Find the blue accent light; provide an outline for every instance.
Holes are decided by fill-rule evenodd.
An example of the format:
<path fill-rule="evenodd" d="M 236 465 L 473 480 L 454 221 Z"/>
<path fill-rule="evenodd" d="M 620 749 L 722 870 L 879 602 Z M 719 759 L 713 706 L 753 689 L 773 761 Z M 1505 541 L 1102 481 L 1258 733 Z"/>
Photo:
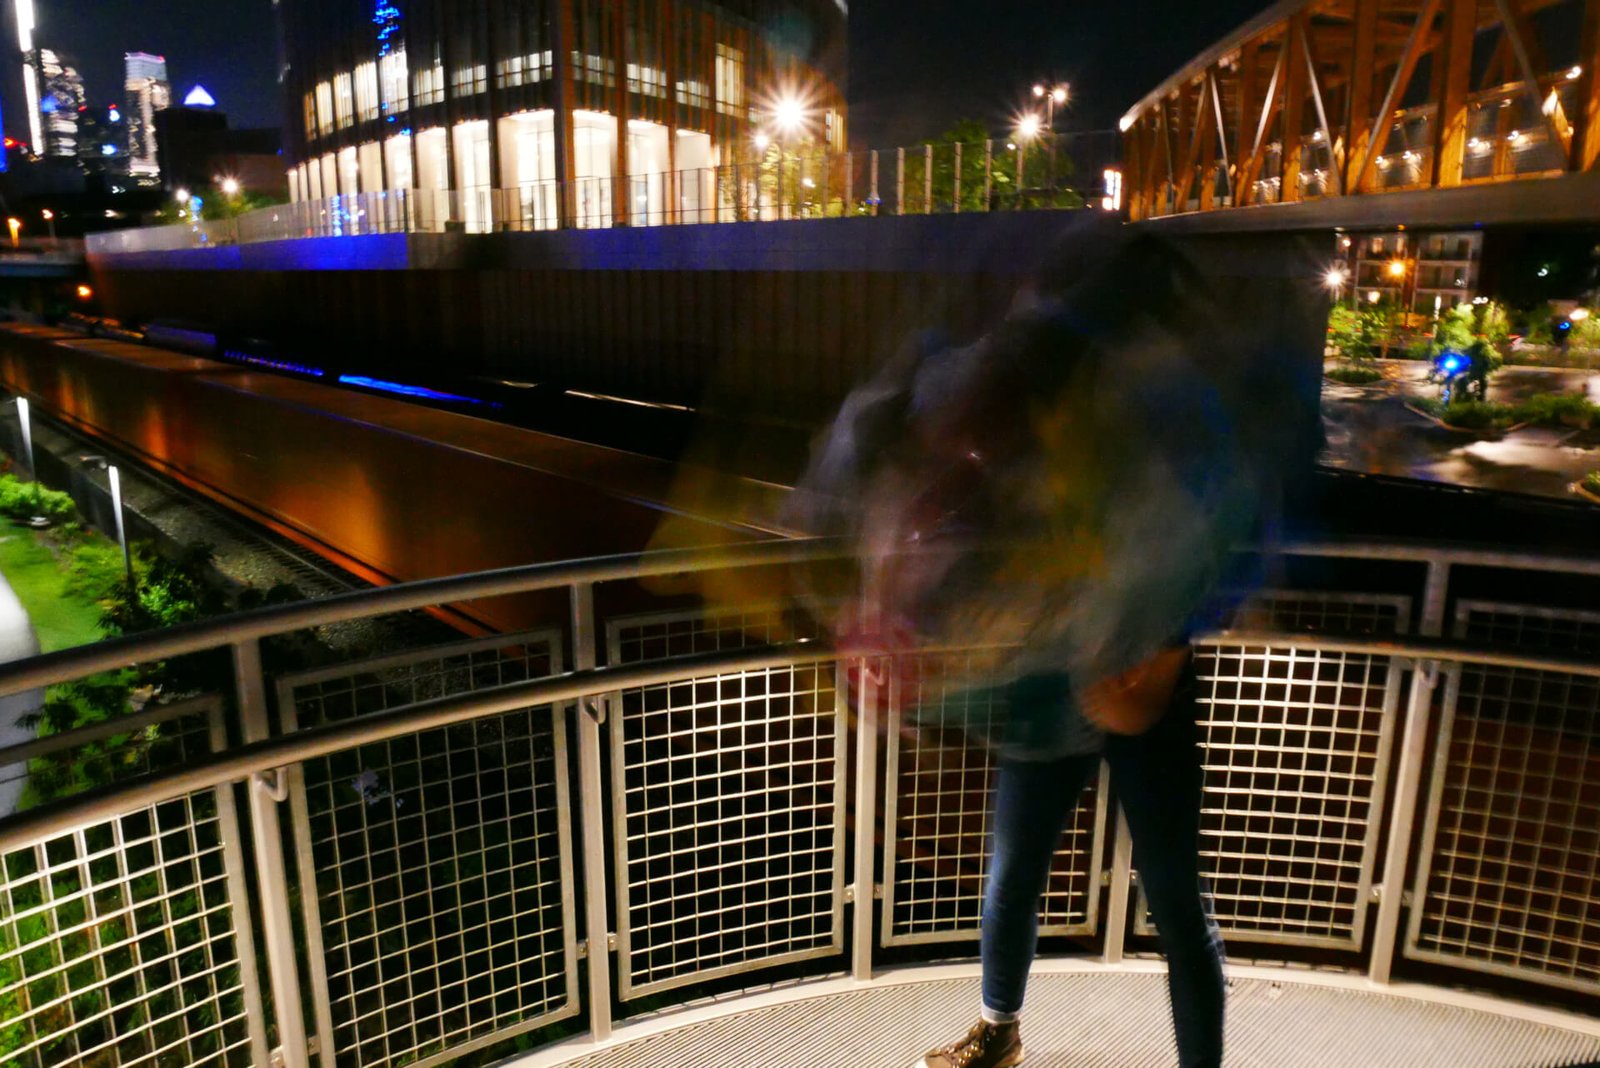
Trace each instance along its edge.
<path fill-rule="evenodd" d="M 102 156 L 113 156 L 117 153 L 118 149 L 116 145 L 111 143 L 103 143 L 100 148 Z"/>
<path fill-rule="evenodd" d="M 499 407 L 499 405 L 466 396 L 453 394 L 435 390 L 425 387 L 400 383 L 377 379 L 366 376 L 345 374 L 339 376 L 338 383 L 425 399 L 458 402 Z"/>
<path fill-rule="evenodd" d="M 276 360 L 252 355 L 236 350 L 227 350 L 224 354 L 226 358 L 249 364 L 274 370 L 306 375 L 313 377 L 323 377 L 327 372 L 322 369 L 283 360 Z"/>
<path fill-rule="evenodd" d="M 1453 353 L 1444 355 L 1440 365 L 1443 370 L 1448 373 L 1454 373 L 1461 369 L 1462 365 L 1458 356 Z"/>

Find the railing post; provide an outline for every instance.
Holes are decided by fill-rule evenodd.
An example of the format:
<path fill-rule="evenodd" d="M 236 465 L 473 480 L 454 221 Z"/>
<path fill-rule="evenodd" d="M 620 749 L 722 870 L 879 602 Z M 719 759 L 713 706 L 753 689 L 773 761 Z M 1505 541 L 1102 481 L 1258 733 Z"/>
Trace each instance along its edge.
<path fill-rule="evenodd" d="M 1115 826 L 1110 883 L 1110 895 L 1106 919 L 1106 933 L 1104 955 L 1105 963 L 1115 965 L 1123 960 L 1132 877 L 1132 851 L 1131 834 L 1119 804 L 1112 809 L 1115 813 Z"/>
<path fill-rule="evenodd" d="M 924 200 L 923 204 L 924 214 L 934 214 L 934 209 L 932 200 L 933 192 L 933 147 L 931 143 L 924 146 Z"/>
<path fill-rule="evenodd" d="M 870 150 L 870 197 L 873 216 L 878 216 L 880 204 L 879 185 L 879 155 L 878 150 Z"/>
<path fill-rule="evenodd" d="M 877 724 L 867 710 L 876 707 L 878 685 L 867 659 L 863 658 L 857 664 L 860 683 L 856 733 L 855 817 L 852 954 L 852 975 L 859 982 L 869 981 L 873 974 L 876 865 L 875 849 L 877 817 Z M 897 687 L 890 681 L 890 701 L 898 700 Z M 890 708 L 891 723 L 895 712 Z"/>
<path fill-rule="evenodd" d="M 275 1054 L 282 1068 L 309 1068 L 308 1048 L 297 965 L 278 806 L 285 796 L 260 773 L 248 779 L 247 793 L 256 866 L 256 878 L 261 900 L 263 931 L 279 1044 Z M 237 701 L 243 743 L 248 744 L 266 740 L 270 735 L 259 640 L 251 639 L 231 646 Z"/>
<path fill-rule="evenodd" d="M 895 215 L 905 215 L 904 201 L 905 155 L 905 150 L 903 146 L 896 150 L 896 178 L 895 182 L 896 196 Z"/>
<path fill-rule="evenodd" d="M 953 147 L 953 193 L 952 208 L 954 213 L 961 213 L 961 191 L 962 145 L 958 142 Z"/>
<path fill-rule="evenodd" d="M 1428 563 L 1422 605 L 1419 633 L 1424 637 L 1438 637 L 1443 636 L 1451 565 L 1448 561 L 1433 560 Z"/>
<path fill-rule="evenodd" d="M 1408 862 L 1414 830 L 1421 771 L 1429 739 L 1428 728 L 1433 695 L 1440 671 L 1438 661 L 1424 661 L 1413 664 L 1413 676 L 1395 777 L 1396 789 L 1390 816 L 1381 885 L 1374 888 L 1379 898 L 1368 977 L 1374 982 L 1387 984 L 1391 978 L 1401 913 L 1407 888 Z"/>
<path fill-rule="evenodd" d="M 853 205 L 854 163 L 853 154 L 845 153 L 843 157 L 844 165 L 844 183 L 842 216 L 847 217 L 853 215 Z"/>
<path fill-rule="evenodd" d="M 983 211 L 991 211 L 993 194 L 993 167 L 992 140 L 985 140 L 984 145 L 984 169 L 985 177 Z"/>
<path fill-rule="evenodd" d="M 583 813 L 582 830 L 588 999 L 592 1039 L 597 1042 L 607 1039 L 612 1031 L 611 1005 L 610 936 L 607 903 L 608 892 L 604 822 L 608 807 L 601 769 L 600 698 L 579 700 L 576 719 L 579 736 L 579 775 L 580 799 L 574 810 Z M 570 588 L 572 668 L 578 672 L 595 668 L 597 660 L 597 635 L 593 583 L 576 583 Z"/>

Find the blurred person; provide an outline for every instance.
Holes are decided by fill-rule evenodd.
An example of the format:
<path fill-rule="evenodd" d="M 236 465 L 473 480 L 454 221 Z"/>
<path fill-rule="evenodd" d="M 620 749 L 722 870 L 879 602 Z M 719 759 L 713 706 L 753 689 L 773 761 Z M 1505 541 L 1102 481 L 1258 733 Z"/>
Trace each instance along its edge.
<path fill-rule="evenodd" d="M 1034 294 L 989 336 L 964 347 L 922 337 L 848 398 L 794 498 L 790 514 L 803 530 L 853 539 L 860 571 L 833 628 L 842 651 L 905 648 L 908 635 L 932 645 L 979 650 L 973 679 L 904 679 L 904 690 L 968 687 L 998 692 L 1004 706 L 981 928 L 982 994 L 978 1020 L 966 1034 L 925 1054 L 922 1068 L 1008 1068 L 1023 1061 L 1019 1019 L 1037 940 L 1037 912 L 1062 831 L 1103 754 L 1132 833 L 1134 856 L 1166 957 L 1179 1064 L 1207 1068 L 1222 1062 L 1224 1001 L 1221 943 L 1206 906 L 1198 863 L 1200 772 L 1188 638 L 1214 621 L 1213 600 L 1232 549 L 1271 520 L 1283 481 L 1309 469 L 1317 444 L 1316 376 L 1252 335 L 1190 260 L 1166 241 L 1109 234 L 1076 242 L 1043 274 Z"/>

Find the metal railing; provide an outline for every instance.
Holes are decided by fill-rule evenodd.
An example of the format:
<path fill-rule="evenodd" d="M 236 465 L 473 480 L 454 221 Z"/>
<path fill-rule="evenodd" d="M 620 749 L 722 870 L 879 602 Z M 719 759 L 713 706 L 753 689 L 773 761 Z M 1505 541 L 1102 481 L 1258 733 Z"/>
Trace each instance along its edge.
<path fill-rule="evenodd" d="M 1099 191 L 1083 194 L 1050 179 L 1048 153 L 1038 144 L 1019 150 L 991 140 L 967 144 L 925 144 L 908 148 L 841 153 L 798 152 L 774 147 L 747 160 L 707 168 L 519 182 L 501 188 L 352 190 L 249 211 L 233 218 L 90 235 L 87 247 L 92 254 L 151 251 L 315 237 L 395 233 L 527 231 L 818 219 L 884 215 L 919 215 L 1081 206 L 1087 201 L 1098 207 Z"/>
<path fill-rule="evenodd" d="M 185 1062 L 309 1065 L 433 1064 L 562 1020 L 581 1018 L 597 1039 L 611 1032 L 613 1017 L 687 989 L 771 972 L 849 970 L 866 981 L 885 951 L 972 952 L 986 844 L 983 803 L 993 766 L 982 695 L 950 692 L 913 709 L 898 691 L 899 670 L 856 672 L 863 708 L 879 707 L 873 678 L 889 678 L 882 718 L 850 715 L 843 674 L 854 665 L 770 608 L 601 616 L 595 584 L 724 568 L 778 566 L 837 555 L 828 543 L 788 542 L 542 565 L 342 595 L 0 666 L 0 695 L 213 647 L 233 650 L 232 739 L 215 697 L 1 750 L 0 764 L 48 774 L 50 754 L 88 752 L 114 771 L 86 792 L 0 820 L 0 1054 L 23 1066 L 96 1056 L 102 1064 L 152 1064 L 182 1048 Z M 1592 993 L 1600 979 L 1600 915 L 1594 828 L 1600 821 L 1600 676 L 1593 611 L 1482 600 L 1452 586 L 1457 570 L 1600 577 L 1600 561 L 1407 546 L 1296 545 L 1290 556 L 1400 567 L 1379 589 L 1278 589 L 1256 599 L 1240 630 L 1206 636 L 1197 645 L 1205 784 L 1202 859 L 1229 940 L 1295 948 L 1384 980 L 1413 960 Z M 260 640 L 334 621 L 554 588 L 568 593 L 567 626 L 267 676 Z M 1149 929 L 1103 775 L 1072 818 L 1043 909 L 1045 930 L 1095 941 L 1111 961 Z M 895 655 L 959 659 L 953 649 Z"/>

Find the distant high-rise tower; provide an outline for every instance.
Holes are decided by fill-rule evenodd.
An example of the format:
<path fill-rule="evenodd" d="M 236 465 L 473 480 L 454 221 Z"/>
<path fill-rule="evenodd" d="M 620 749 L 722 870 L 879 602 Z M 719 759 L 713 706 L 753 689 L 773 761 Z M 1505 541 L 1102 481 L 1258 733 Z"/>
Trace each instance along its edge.
<path fill-rule="evenodd" d="M 53 50 L 40 48 L 37 52 L 40 97 L 39 106 L 43 128 L 43 150 L 35 146 L 35 151 L 47 157 L 77 160 L 78 155 L 78 127 L 80 110 L 85 107 L 85 94 L 81 78 L 76 69 L 66 63 Z"/>
<path fill-rule="evenodd" d="M 160 169 L 155 131 L 155 114 L 171 105 L 171 94 L 164 57 L 137 52 L 125 54 L 126 119 L 128 127 L 128 167 L 130 175 L 137 179 L 155 180 L 159 177 Z"/>
<path fill-rule="evenodd" d="M 16 18 L 19 47 L 23 63 L 23 84 L 29 124 L 30 150 L 36 153 L 43 152 L 44 143 L 38 63 L 33 37 L 36 21 L 32 0 L 15 0 L 14 6 Z"/>

